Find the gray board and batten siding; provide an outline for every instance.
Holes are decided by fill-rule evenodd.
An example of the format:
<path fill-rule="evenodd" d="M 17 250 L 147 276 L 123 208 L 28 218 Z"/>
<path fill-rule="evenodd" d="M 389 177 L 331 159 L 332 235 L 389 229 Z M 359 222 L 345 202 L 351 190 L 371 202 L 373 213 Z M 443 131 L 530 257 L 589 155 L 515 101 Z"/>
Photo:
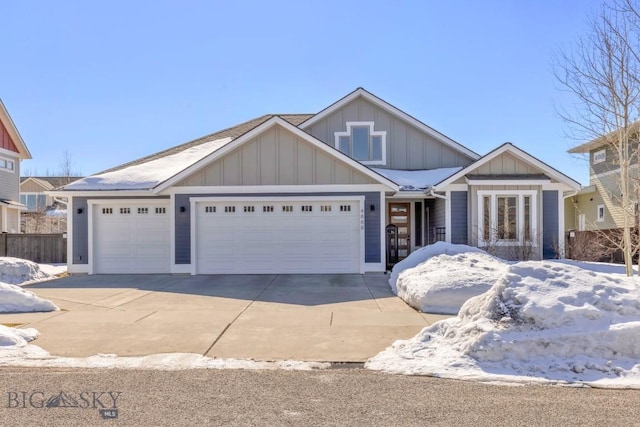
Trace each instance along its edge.
<path fill-rule="evenodd" d="M 561 238 L 564 239 L 564 236 L 558 236 L 559 225 L 558 208 L 558 190 L 543 190 L 543 201 L 542 205 L 543 211 L 543 216 L 542 220 L 543 228 L 543 242 L 542 255 L 543 259 L 551 259 L 557 257 L 557 253 L 556 248 Z"/>
<path fill-rule="evenodd" d="M 468 191 L 451 191 L 451 243 L 456 244 L 468 244 Z"/>
<path fill-rule="evenodd" d="M 88 200 L 143 200 L 168 200 L 169 196 L 148 197 L 143 199 L 139 197 L 117 197 L 73 197 L 71 202 L 72 218 L 72 226 L 73 234 L 72 236 L 73 264 L 88 264 L 88 259 L 89 255 L 88 250 Z"/>
<path fill-rule="evenodd" d="M 318 139 L 335 148 L 335 132 L 346 132 L 346 122 L 375 122 L 374 131 L 386 131 L 386 165 L 375 165 L 380 168 L 412 170 L 433 169 L 451 167 L 466 167 L 475 161 L 464 154 L 426 134 L 414 126 L 399 118 L 362 97 L 358 97 L 343 107 L 335 111 L 325 118 L 318 121 L 307 127 L 303 123 L 300 127 Z"/>
<path fill-rule="evenodd" d="M 316 193 L 299 193 L 295 194 L 287 193 L 232 194 L 175 194 L 175 264 L 191 264 L 191 231 L 190 198 L 203 197 L 246 197 L 253 200 L 258 200 L 263 197 L 280 197 L 284 199 L 288 197 L 313 196 L 323 197 L 328 196 L 364 196 L 365 241 L 365 263 L 381 263 L 381 223 L 382 207 L 380 203 L 380 192 L 352 193 L 318 192 Z M 184 212 L 180 212 L 181 207 L 185 208 Z"/>

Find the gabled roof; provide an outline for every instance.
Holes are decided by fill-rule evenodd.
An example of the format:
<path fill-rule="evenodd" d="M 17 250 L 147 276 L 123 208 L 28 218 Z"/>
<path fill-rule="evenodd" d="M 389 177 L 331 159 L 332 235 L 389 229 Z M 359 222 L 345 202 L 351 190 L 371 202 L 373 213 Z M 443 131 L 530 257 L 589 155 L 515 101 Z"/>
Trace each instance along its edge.
<path fill-rule="evenodd" d="M 486 163 L 506 152 L 508 152 L 541 170 L 547 176 L 567 185 L 572 189 L 578 191 L 581 187 L 580 183 L 517 147 L 511 143 L 507 142 L 493 150 L 472 164 L 445 179 L 434 186 L 434 191 L 444 191 L 446 187 Z"/>
<path fill-rule="evenodd" d="M 193 148 L 212 141 L 228 138 L 234 139 L 242 135 L 270 119 L 276 116 L 280 117 L 293 125 L 297 125 L 312 116 L 312 114 L 283 114 L 279 115 L 271 114 L 267 114 L 210 134 L 165 150 L 126 163 L 100 172 L 97 175 L 115 171 L 159 159 L 168 156 L 177 154 L 191 148 Z"/>
<path fill-rule="evenodd" d="M 164 190 L 232 151 L 274 126 L 278 125 L 293 133 L 298 137 L 308 142 L 317 148 L 326 152 L 342 161 L 365 175 L 395 191 L 399 191 L 399 186 L 394 182 L 341 152 L 333 147 L 328 145 L 302 130 L 291 123 L 278 116 L 274 116 L 248 132 L 224 145 L 167 180 L 163 182 L 154 188 L 154 192 L 158 193 Z"/>
<path fill-rule="evenodd" d="M 304 129 L 325 118 L 337 110 L 359 97 L 363 98 L 400 119 L 410 124 L 439 141 L 448 146 L 474 160 L 480 158 L 480 155 L 425 124 L 417 119 L 360 87 L 328 107 L 298 125 Z"/>
<path fill-rule="evenodd" d="M 28 149 L 15 125 L 3 103 L 0 98 L 0 120 L 6 129 L 15 145 L 18 150 L 20 159 L 30 159 L 32 158 L 31 154 Z"/>
<path fill-rule="evenodd" d="M 618 137 L 616 134 L 618 130 L 615 130 L 574 147 L 568 150 L 569 153 L 577 154 L 578 153 L 588 153 L 592 150 L 610 145 L 616 143 Z M 627 129 L 631 137 L 637 140 L 640 129 L 640 121 L 635 121 Z"/>
<path fill-rule="evenodd" d="M 32 176 L 28 177 L 20 177 L 20 184 L 30 181 L 34 182 L 41 186 L 46 190 L 50 190 L 61 187 L 65 185 L 83 178 L 84 177 L 80 177 L 44 176 Z"/>

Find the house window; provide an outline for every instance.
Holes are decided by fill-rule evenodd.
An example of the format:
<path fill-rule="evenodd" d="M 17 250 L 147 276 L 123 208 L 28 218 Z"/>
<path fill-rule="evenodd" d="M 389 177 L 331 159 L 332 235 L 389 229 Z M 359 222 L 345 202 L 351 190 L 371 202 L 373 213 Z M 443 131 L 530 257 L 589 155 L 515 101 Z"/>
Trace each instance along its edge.
<path fill-rule="evenodd" d="M 274 207 L 271 205 L 267 206 L 263 206 L 263 212 L 274 212 Z"/>
<path fill-rule="evenodd" d="M 332 208 L 332 206 L 330 205 L 321 205 L 321 212 L 331 212 Z"/>
<path fill-rule="evenodd" d="M 340 212 L 350 212 L 351 210 L 351 205 L 340 205 Z"/>
<path fill-rule="evenodd" d="M 593 164 L 596 164 L 601 163 L 606 161 L 606 150 L 600 150 L 593 153 Z"/>
<path fill-rule="evenodd" d="M 10 160 L 5 158 L 0 158 L 0 169 L 11 172 L 14 172 L 15 166 L 14 160 Z"/>
<path fill-rule="evenodd" d="M 130 214 L 131 212 L 130 208 L 126 207 L 128 208 L 120 208 L 119 210 L 120 214 Z"/>
<path fill-rule="evenodd" d="M 312 210 L 312 205 L 304 205 L 302 206 L 301 207 L 301 211 L 304 212 L 311 212 Z"/>
<path fill-rule="evenodd" d="M 158 214 L 166 214 L 166 208 L 164 207 L 156 207 L 155 209 L 155 213 Z"/>
<path fill-rule="evenodd" d="M 137 213 L 140 214 L 148 214 L 149 212 L 148 207 L 140 207 L 138 208 L 137 209 Z"/>
<path fill-rule="evenodd" d="M 235 213 L 235 206 L 225 206 L 225 213 Z"/>
<path fill-rule="evenodd" d="M 205 206 L 205 213 L 215 213 L 216 211 L 216 207 L 214 206 Z"/>
<path fill-rule="evenodd" d="M 335 132 L 335 147 L 340 151 L 356 160 L 362 162 L 363 164 L 382 165 L 386 164 L 386 131 L 374 131 L 374 122 L 346 122 L 347 131 L 341 132 Z"/>
<path fill-rule="evenodd" d="M 485 246 L 490 243 L 509 244 L 522 244 L 526 242 L 532 242 L 535 238 L 535 233 L 537 226 L 535 209 L 536 191 L 517 192 L 501 191 L 478 191 L 478 208 L 479 246 Z"/>
<path fill-rule="evenodd" d="M 24 193 L 20 195 L 20 200 L 21 204 L 25 205 L 29 211 L 43 211 L 47 209 L 47 204 L 46 195 L 40 194 L 36 194 Z"/>
<path fill-rule="evenodd" d="M 284 205 L 286 206 L 282 206 L 282 211 L 285 212 L 293 212 L 293 206 L 289 205 Z"/>
<path fill-rule="evenodd" d="M 255 207 L 253 206 L 244 206 L 244 212 L 248 212 L 250 213 L 255 212 Z"/>
<path fill-rule="evenodd" d="M 603 205 L 598 205 L 597 208 L 597 222 L 604 222 L 605 216 L 605 206 Z"/>
<path fill-rule="evenodd" d="M 111 208 L 102 208 L 102 214 L 108 215 L 113 214 L 113 209 Z"/>

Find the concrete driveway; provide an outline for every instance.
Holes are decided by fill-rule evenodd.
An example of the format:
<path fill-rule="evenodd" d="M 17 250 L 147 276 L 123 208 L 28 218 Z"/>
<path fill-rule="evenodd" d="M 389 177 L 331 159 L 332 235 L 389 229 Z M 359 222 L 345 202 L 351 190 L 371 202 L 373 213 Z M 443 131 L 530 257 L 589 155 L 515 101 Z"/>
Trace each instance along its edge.
<path fill-rule="evenodd" d="M 40 296 L 51 300 L 62 309 L 58 312 L 44 313 L 0 314 L 0 324 L 37 328 L 42 335 L 34 342 L 56 356 L 82 357 L 103 353 L 131 356 L 173 352 L 193 353 L 222 358 L 249 358 L 259 360 L 279 360 L 286 359 L 312 361 L 357 362 L 365 361 L 398 339 L 405 339 L 415 335 L 424 327 L 447 316 L 441 316 L 418 313 L 390 292 L 386 275 L 225 275 L 191 276 L 153 275 L 73 276 L 26 287 Z"/>

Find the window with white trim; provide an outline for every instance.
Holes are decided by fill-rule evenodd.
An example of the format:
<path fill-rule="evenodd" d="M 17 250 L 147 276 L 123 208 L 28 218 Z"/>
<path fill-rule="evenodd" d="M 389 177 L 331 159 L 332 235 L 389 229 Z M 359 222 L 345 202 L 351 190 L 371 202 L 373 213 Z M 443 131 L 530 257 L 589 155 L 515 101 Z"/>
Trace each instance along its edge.
<path fill-rule="evenodd" d="M 478 191 L 478 246 L 485 246 L 492 243 L 507 244 L 522 244 L 526 242 L 535 242 L 537 226 L 536 205 L 536 191 L 512 191 Z"/>
<path fill-rule="evenodd" d="M 20 196 L 20 203 L 26 206 L 29 211 L 44 211 L 47 207 L 47 199 L 46 195 L 37 193 L 21 193 Z"/>
<path fill-rule="evenodd" d="M 0 170 L 2 170 L 10 172 L 14 172 L 15 168 L 15 162 L 12 160 L 5 158 L 0 157 Z"/>
<path fill-rule="evenodd" d="M 166 208 L 164 207 L 156 207 L 155 209 L 155 213 L 158 214 L 166 214 Z"/>
<path fill-rule="evenodd" d="M 604 222 L 605 218 L 605 206 L 602 204 L 597 206 L 597 222 Z"/>
<path fill-rule="evenodd" d="M 140 214 L 148 214 L 149 212 L 149 211 L 148 207 L 138 207 L 137 209 L 137 213 Z"/>
<path fill-rule="evenodd" d="M 335 132 L 335 147 L 340 151 L 363 164 L 380 165 L 386 164 L 386 131 L 374 131 L 374 122 L 346 122 L 346 131 Z"/>
<path fill-rule="evenodd" d="M 595 164 L 601 163 L 606 161 L 606 150 L 602 149 L 604 150 L 600 150 L 593 153 L 593 159 L 592 163 Z"/>
<path fill-rule="evenodd" d="M 130 208 L 128 207 L 124 208 L 120 208 L 120 211 L 119 209 L 120 214 L 130 214 L 131 212 Z"/>

